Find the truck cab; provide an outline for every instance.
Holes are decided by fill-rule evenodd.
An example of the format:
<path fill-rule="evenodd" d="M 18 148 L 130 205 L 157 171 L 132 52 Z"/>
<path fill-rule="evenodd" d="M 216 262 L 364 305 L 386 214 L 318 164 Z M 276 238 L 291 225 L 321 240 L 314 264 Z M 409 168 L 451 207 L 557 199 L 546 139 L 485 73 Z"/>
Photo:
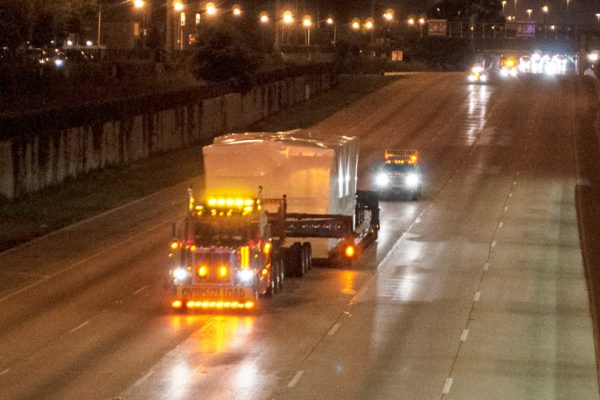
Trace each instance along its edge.
<path fill-rule="evenodd" d="M 418 200 L 421 194 L 422 174 L 419 164 L 419 156 L 417 150 L 386 150 L 384 154 L 384 164 L 378 172 L 376 178 L 376 185 L 383 196 L 390 195 L 400 196 L 401 195 L 407 196 L 414 200 Z"/>
<path fill-rule="evenodd" d="M 210 198 L 205 204 L 192 204 L 184 222 L 182 238 L 174 240 L 171 244 L 169 281 L 171 285 L 171 306 L 176 309 L 254 309 L 258 296 L 273 293 L 280 287 L 284 272 L 278 257 L 273 255 L 274 245 L 270 233 L 268 218 L 262 207 L 260 199 L 227 198 Z"/>

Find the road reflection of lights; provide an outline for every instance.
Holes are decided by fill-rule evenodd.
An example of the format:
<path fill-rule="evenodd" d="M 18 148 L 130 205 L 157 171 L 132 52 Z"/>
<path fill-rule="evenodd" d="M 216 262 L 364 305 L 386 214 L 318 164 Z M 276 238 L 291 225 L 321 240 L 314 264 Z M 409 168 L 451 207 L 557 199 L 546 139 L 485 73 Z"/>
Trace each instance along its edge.
<path fill-rule="evenodd" d="M 213 318 L 211 328 L 204 331 L 198 341 L 201 352 L 214 353 L 222 353 L 233 348 L 243 347 L 246 343 L 246 339 L 253 329 L 254 323 L 254 316 L 243 317 L 233 316 L 217 316 Z"/>
<path fill-rule="evenodd" d="M 257 368 L 255 362 L 244 362 L 238 369 L 234 376 L 233 382 L 236 388 L 241 389 L 247 388 L 256 385 L 259 380 Z"/>
<path fill-rule="evenodd" d="M 353 295 L 356 294 L 355 285 L 356 276 L 357 276 L 355 271 L 344 271 L 342 274 L 343 284 L 341 292 L 343 294 Z"/>
<path fill-rule="evenodd" d="M 188 367 L 186 363 L 181 362 L 172 369 L 170 373 L 170 381 L 168 393 L 168 399 L 175 399 L 182 398 L 188 389 L 188 384 L 191 378 L 191 372 Z"/>
<path fill-rule="evenodd" d="M 478 135 L 486 124 L 487 107 L 491 94 L 491 90 L 486 86 L 470 87 L 467 102 L 467 112 L 465 128 L 466 130 L 463 136 L 466 140 L 467 145 L 472 145 L 475 141 Z"/>
<path fill-rule="evenodd" d="M 422 248 L 424 244 L 420 242 L 409 242 L 408 245 L 407 256 L 408 260 L 413 261 L 418 260 L 420 257 L 422 253 Z"/>

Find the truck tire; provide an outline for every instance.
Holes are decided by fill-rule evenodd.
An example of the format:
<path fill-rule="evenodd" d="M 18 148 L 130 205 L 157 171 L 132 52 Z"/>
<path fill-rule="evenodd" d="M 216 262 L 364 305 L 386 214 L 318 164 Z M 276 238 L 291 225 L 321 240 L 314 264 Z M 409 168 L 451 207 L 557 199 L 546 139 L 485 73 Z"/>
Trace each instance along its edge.
<path fill-rule="evenodd" d="M 303 267 L 304 267 L 302 246 L 299 242 L 295 242 L 291 247 L 285 250 L 285 257 L 284 261 L 285 267 L 285 272 L 286 276 L 297 277 L 303 277 Z"/>
<path fill-rule="evenodd" d="M 304 242 L 302 245 L 305 251 L 306 263 L 306 272 L 307 272 L 312 269 L 312 247 L 310 242 Z"/>

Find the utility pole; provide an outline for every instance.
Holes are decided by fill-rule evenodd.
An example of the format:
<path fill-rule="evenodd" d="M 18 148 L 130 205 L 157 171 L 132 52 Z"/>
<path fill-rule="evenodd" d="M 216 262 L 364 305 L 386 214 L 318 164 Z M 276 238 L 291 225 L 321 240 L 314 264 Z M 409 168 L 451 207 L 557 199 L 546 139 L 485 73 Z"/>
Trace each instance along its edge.
<path fill-rule="evenodd" d="M 275 32 L 274 49 L 276 52 L 280 52 L 281 48 L 281 44 L 280 31 L 281 30 L 280 23 L 280 9 L 281 5 L 280 4 L 280 0 L 275 0 L 275 9 L 273 18 L 275 25 Z"/>

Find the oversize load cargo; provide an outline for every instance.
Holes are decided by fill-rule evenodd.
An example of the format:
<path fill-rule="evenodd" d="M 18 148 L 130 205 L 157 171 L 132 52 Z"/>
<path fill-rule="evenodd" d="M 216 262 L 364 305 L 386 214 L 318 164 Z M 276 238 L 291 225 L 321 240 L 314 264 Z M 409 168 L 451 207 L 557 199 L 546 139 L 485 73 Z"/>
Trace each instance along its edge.
<path fill-rule="evenodd" d="M 261 132 L 228 134 L 215 138 L 213 144 L 203 147 L 205 186 L 207 196 L 246 196 L 255 197 L 259 186 L 263 187 L 263 198 L 280 198 L 285 194 L 288 200 L 288 212 L 350 215 L 354 214 L 358 160 L 358 139 L 353 137 L 318 134 L 305 130 L 295 130 L 286 132 Z"/>

